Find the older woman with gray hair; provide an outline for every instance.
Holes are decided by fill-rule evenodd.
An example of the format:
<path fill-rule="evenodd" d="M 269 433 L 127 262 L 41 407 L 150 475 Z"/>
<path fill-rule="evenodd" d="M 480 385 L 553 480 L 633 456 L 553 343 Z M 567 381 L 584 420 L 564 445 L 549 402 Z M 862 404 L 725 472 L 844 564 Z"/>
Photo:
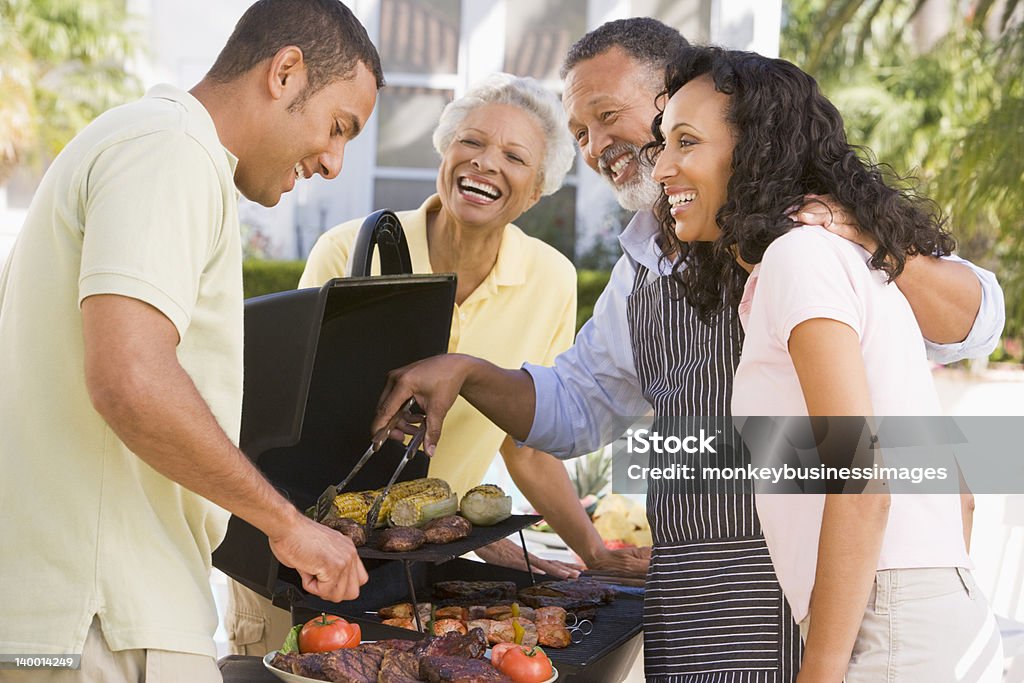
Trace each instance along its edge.
<path fill-rule="evenodd" d="M 552 247 L 523 233 L 513 222 L 543 196 L 558 190 L 576 153 L 560 101 L 533 79 L 494 73 L 444 108 L 432 140 L 441 158 L 434 194 L 415 210 L 398 213 L 408 241 L 414 273 L 455 272 L 458 279 L 449 351 L 473 355 L 509 368 L 526 362 L 549 364 L 574 341 L 576 301 L 576 274 L 572 263 Z M 450 411 L 430 464 L 429 476 L 445 479 L 460 496 L 480 482 L 499 451 L 515 484 L 589 568 L 645 576 L 650 549 L 608 550 L 581 505 L 562 462 L 545 453 L 521 446 L 461 398 Z M 279 646 L 290 623 L 285 613 L 241 586 L 232 586 L 227 628 L 235 652 L 254 655 Z M 321 236 L 310 253 L 299 287 L 316 287 L 345 273 L 362 218 L 337 226 Z M 526 569 L 522 549 L 507 539 L 477 551 L 488 562 Z M 582 566 L 530 557 L 533 568 L 560 578 L 576 577 Z"/>

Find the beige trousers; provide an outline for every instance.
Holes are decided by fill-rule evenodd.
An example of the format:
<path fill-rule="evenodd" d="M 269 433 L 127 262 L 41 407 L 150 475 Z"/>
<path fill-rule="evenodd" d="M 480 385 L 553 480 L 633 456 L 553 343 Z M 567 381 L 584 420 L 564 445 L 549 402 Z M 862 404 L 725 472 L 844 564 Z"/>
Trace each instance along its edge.
<path fill-rule="evenodd" d="M 234 580 L 228 579 L 228 601 L 224 618 L 231 654 L 262 656 L 268 652 L 280 648 L 292 625 L 290 613 L 273 605 L 271 601 L 243 586 Z"/>
<path fill-rule="evenodd" d="M 115 651 L 109 649 L 102 633 L 98 617 L 94 617 L 85 642 L 81 659 L 81 668 L 76 670 L 70 669 L 0 670 L 0 683 L 222 683 L 223 680 L 216 662 L 212 657 L 194 654 L 153 649 L 145 650 L 140 649 Z"/>
<path fill-rule="evenodd" d="M 993 614 L 969 570 L 960 568 L 922 568 L 878 571 L 854 647 L 845 683 L 999 683 L 1002 679 L 1003 653 L 1001 639 Z M 809 616 L 800 623 L 801 636 L 806 640 L 809 624 Z"/>

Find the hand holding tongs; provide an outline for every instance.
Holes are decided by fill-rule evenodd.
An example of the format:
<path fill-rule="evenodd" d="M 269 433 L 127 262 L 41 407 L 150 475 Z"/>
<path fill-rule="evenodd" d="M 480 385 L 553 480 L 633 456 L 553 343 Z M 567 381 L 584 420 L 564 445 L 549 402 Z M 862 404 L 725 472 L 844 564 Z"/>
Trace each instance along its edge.
<path fill-rule="evenodd" d="M 407 420 L 420 410 L 414 398 L 410 398 L 402 407 L 373 438 L 369 446 L 343 481 L 336 485 L 330 485 L 319 497 L 317 501 L 314 518 L 317 521 L 323 521 L 329 513 L 334 500 L 344 488 L 362 468 L 373 454 L 377 452 L 387 440 L 391 432 L 403 418 Z"/>
<path fill-rule="evenodd" d="M 405 450 L 404 456 L 399 463 L 386 486 L 378 493 L 367 514 L 366 523 L 366 530 L 368 536 L 376 524 L 382 504 L 390 489 L 406 466 L 415 455 L 424 438 L 426 430 L 426 423 L 424 419 L 420 424 Z"/>

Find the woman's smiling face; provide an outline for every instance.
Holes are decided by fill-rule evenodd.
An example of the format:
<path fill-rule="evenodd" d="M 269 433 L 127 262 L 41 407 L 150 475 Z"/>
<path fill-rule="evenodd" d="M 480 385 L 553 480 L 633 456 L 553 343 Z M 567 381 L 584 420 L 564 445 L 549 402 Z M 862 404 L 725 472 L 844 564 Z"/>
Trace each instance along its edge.
<path fill-rule="evenodd" d="M 674 94 L 666 104 L 660 128 L 665 141 L 652 175 L 661 184 L 668 199 L 676 234 L 682 242 L 713 241 L 721 234 L 715 216 L 726 200 L 729 180 L 732 174 L 732 160 L 736 137 L 726 118 L 730 96 L 717 91 L 710 76 L 702 76 L 687 83 Z"/>
<path fill-rule="evenodd" d="M 503 104 L 484 104 L 470 111 L 459 126 L 443 157 L 437 180 L 437 189 L 444 209 L 462 225 L 502 227 L 515 220 L 538 200 L 541 194 L 541 169 L 544 158 L 544 137 L 541 127 L 531 114 L 515 106 Z"/>

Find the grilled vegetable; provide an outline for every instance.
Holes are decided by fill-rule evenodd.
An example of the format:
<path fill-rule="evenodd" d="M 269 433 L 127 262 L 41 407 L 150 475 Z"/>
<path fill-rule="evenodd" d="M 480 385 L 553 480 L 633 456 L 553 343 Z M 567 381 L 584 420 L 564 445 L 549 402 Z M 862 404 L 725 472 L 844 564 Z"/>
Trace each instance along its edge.
<path fill-rule="evenodd" d="M 440 498 L 435 492 L 424 492 L 395 501 L 390 511 L 389 520 L 391 525 L 406 527 L 410 526 L 419 527 L 434 519 L 455 514 L 458 508 L 458 499 L 454 493 L 450 493 L 446 496 Z"/>
<path fill-rule="evenodd" d="M 367 515 L 374 498 L 373 492 L 368 491 L 350 492 L 339 494 L 334 500 L 330 515 L 336 518 L 347 518 L 365 525 Z"/>
<path fill-rule="evenodd" d="M 395 483 L 389 491 L 387 496 L 382 502 L 377 526 L 383 526 L 395 502 L 411 496 L 430 493 L 437 498 L 447 497 L 452 494 L 450 487 L 445 481 L 435 478 L 422 478 L 413 480 Z M 335 498 L 330 515 L 334 517 L 344 517 L 354 520 L 360 524 L 365 524 L 368 512 L 380 490 L 369 491 L 349 492 L 340 494 Z"/>
<path fill-rule="evenodd" d="M 382 502 L 377 526 L 384 526 L 385 522 L 390 518 L 391 512 L 396 502 L 411 497 L 421 495 L 430 495 L 438 499 L 446 497 L 452 494 L 449 484 L 443 480 L 435 478 L 422 478 L 409 481 L 395 483 L 389 491 L 387 496 Z"/>
<path fill-rule="evenodd" d="M 463 496 L 460 507 L 462 515 L 476 525 L 485 526 L 491 526 L 500 522 L 511 516 L 512 499 L 497 485 L 485 484 L 472 488 Z"/>

